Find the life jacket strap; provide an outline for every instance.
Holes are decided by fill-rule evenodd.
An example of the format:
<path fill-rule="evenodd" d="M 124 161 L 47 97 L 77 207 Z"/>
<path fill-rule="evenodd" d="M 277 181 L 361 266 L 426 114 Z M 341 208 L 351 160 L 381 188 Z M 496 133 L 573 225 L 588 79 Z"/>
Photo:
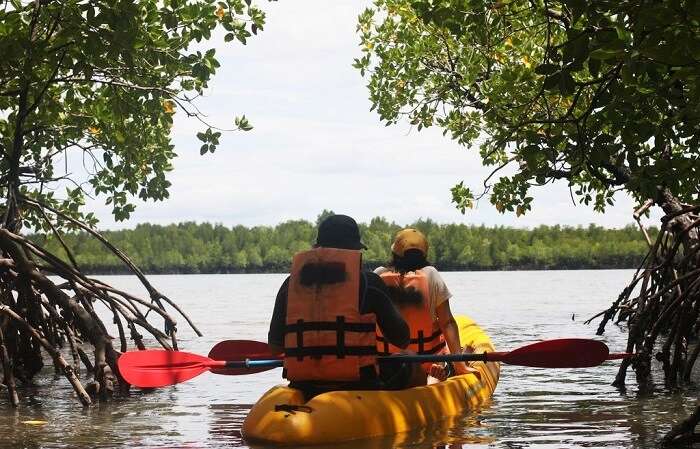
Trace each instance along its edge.
<path fill-rule="evenodd" d="M 419 338 L 411 339 L 410 344 L 418 344 L 417 354 L 437 354 L 447 347 L 445 340 L 440 341 L 435 345 L 426 349 L 425 345 L 421 345 L 420 338 L 421 333 L 419 330 Z M 389 344 L 385 337 L 377 335 L 377 341 L 381 343 L 382 349 L 377 352 L 378 354 L 383 356 L 392 354 L 389 347 Z M 429 339 L 423 339 L 423 342 L 429 342 L 440 336 L 440 332 L 436 331 Z"/>
<path fill-rule="evenodd" d="M 431 342 L 436 339 L 439 338 L 442 333 L 440 329 L 436 330 L 427 338 L 423 337 L 422 341 L 428 343 L 426 342 Z M 419 344 L 421 340 L 420 336 L 417 338 L 412 338 L 409 340 L 409 344 Z M 377 341 L 382 342 L 386 342 L 385 336 L 381 335 L 377 335 Z"/>
<path fill-rule="evenodd" d="M 344 360 L 346 351 L 345 342 L 345 316 L 337 316 L 336 319 L 337 330 L 336 331 L 336 337 L 337 357 Z"/>
<path fill-rule="evenodd" d="M 344 321 L 344 316 L 341 324 L 337 317 L 335 321 L 309 321 L 299 320 L 295 323 L 286 325 L 284 333 L 294 333 L 310 331 L 334 331 L 338 332 L 341 329 L 346 332 L 372 332 L 376 329 L 376 325 L 372 323 L 349 323 Z"/>
<path fill-rule="evenodd" d="M 446 342 L 442 340 L 439 344 L 426 351 L 425 351 L 421 354 L 436 354 L 446 348 Z"/>
<path fill-rule="evenodd" d="M 308 346 L 310 347 L 290 348 L 285 349 L 285 356 L 292 357 L 302 358 L 307 356 L 311 357 L 328 356 L 334 356 L 338 357 L 338 346 Z M 344 351 L 344 356 L 372 356 L 377 354 L 376 346 L 345 346 Z"/>
<path fill-rule="evenodd" d="M 434 346 L 426 351 L 420 352 L 415 353 L 421 355 L 430 354 L 437 354 L 448 346 L 444 341 L 436 346 Z M 388 350 L 389 345 L 385 343 L 386 347 L 381 350 L 377 350 L 377 354 L 382 355 L 390 355 L 393 353 Z"/>
<path fill-rule="evenodd" d="M 302 348 L 304 347 L 303 340 L 303 334 L 304 320 L 302 319 L 298 319 L 297 321 L 296 338 L 297 347 Z M 300 361 L 303 360 L 303 356 L 299 356 L 296 358 Z"/>

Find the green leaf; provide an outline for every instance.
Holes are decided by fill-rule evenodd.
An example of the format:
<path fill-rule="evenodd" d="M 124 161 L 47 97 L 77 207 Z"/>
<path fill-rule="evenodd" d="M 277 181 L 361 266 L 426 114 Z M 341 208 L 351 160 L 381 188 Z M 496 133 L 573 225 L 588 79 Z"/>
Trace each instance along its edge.
<path fill-rule="evenodd" d="M 601 61 L 598 59 L 592 58 L 587 61 L 588 65 L 589 72 L 594 76 L 597 76 L 600 70 L 601 66 Z"/>
<path fill-rule="evenodd" d="M 542 75 L 549 75 L 554 73 L 560 70 L 560 66 L 548 63 L 545 63 L 540 65 L 535 68 L 535 73 Z"/>
<path fill-rule="evenodd" d="M 670 65 L 679 66 L 690 64 L 693 60 L 692 56 L 683 52 L 679 47 L 680 44 L 676 45 L 660 44 L 661 45 L 651 46 L 640 50 L 640 53 L 644 56 L 659 62 Z"/>
<path fill-rule="evenodd" d="M 612 50 L 601 48 L 595 50 L 590 53 L 590 58 L 600 60 L 607 60 L 620 58 L 625 52 L 621 50 Z"/>
<path fill-rule="evenodd" d="M 586 0 L 565 0 L 564 2 L 571 10 L 572 14 L 572 20 L 574 24 L 582 15 L 585 11 L 588 4 Z"/>
<path fill-rule="evenodd" d="M 464 182 L 462 181 L 451 189 L 452 195 L 452 202 L 456 204 L 457 209 L 463 214 L 465 214 L 467 209 L 473 208 L 474 202 L 474 198 L 473 194 L 469 188 L 464 186 Z"/>
<path fill-rule="evenodd" d="M 588 56 L 588 48 L 590 37 L 586 34 L 581 34 L 580 32 L 571 40 L 565 43 L 563 53 L 563 62 L 572 62 L 577 61 L 581 64 Z"/>
<path fill-rule="evenodd" d="M 571 74 L 567 71 L 568 72 L 562 72 L 561 76 L 559 80 L 559 89 L 563 96 L 568 96 L 574 93 L 576 86 L 575 82 Z"/>
<path fill-rule="evenodd" d="M 560 82 L 561 76 L 562 76 L 561 72 L 557 72 L 552 75 L 547 77 L 544 82 L 543 86 L 545 90 L 551 90 L 558 87 Z"/>

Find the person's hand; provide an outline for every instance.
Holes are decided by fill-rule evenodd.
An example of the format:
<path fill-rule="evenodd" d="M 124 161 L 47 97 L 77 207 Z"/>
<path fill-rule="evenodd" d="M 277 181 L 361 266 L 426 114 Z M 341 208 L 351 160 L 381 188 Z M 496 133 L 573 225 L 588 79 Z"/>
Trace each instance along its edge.
<path fill-rule="evenodd" d="M 476 375 L 480 380 L 481 376 L 481 372 L 469 366 L 463 362 L 454 362 L 453 364 L 455 372 L 458 375 L 468 374 L 472 374 Z"/>
<path fill-rule="evenodd" d="M 477 371 L 472 368 L 468 366 L 465 362 L 453 362 L 454 370 L 457 375 L 467 374 L 475 371 Z"/>
<path fill-rule="evenodd" d="M 438 380 L 443 381 L 447 379 L 447 370 L 444 364 L 440 363 L 434 363 L 430 368 L 429 375 Z"/>

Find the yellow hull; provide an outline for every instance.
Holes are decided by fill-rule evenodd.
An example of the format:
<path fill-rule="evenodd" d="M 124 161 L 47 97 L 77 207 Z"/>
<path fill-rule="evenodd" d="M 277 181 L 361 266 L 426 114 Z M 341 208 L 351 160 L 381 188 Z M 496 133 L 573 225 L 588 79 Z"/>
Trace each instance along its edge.
<path fill-rule="evenodd" d="M 462 413 L 488 401 L 492 395 L 499 377 L 500 367 L 498 363 L 473 362 L 472 366 L 481 372 L 481 379 L 472 374 L 457 376 L 436 384 L 397 391 L 336 391 L 318 395 L 306 403 L 300 391 L 280 385 L 272 388 L 254 405 L 243 423 L 242 434 L 247 441 L 279 445 L 307 445 L 326 444 L 399 433 L 414 430 Z M 474 321 L 467 317 L 457 317 L 462 345 L 473 347 L 473 352 L 494 352 L 493 347 L 489 338 Z M 285 408 L 284 405 L 305 406 Z"/>

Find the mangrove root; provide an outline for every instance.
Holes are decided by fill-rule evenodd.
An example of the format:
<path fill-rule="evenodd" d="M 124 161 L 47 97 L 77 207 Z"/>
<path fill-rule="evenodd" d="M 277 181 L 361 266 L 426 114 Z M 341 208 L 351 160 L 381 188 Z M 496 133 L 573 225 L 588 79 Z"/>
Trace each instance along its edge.
<path fill-rule="evenodd" d="M 667 189 L 659 188 L 654 203 L 661 207 L 665 214 L 658 234 L 653 242 L 641 221 L 637 220 L 650 246 L 650 250 L 635 274 L 631 282 L 609 308 L 589 320 L 602 316 L 597 334 L 602 334 L 607 324 L 617 317 L 616 323 L 626 322 L 629 330 L 626 351 L 638 354 L 632 361 L 622 361 L 613 385 L 624 390 L 626 373 L 629 366 L 634 368 L 637 382 L 641 391 L 648 390 L 652 386 L 651 369 L 653 359 L 661 363 L 664 375 L 664 385 L 670 389 L 677 389 L 688 383 L 700 350 L 698 339 L 700 332 L 700 215 L 700 206 L 683 205 L 669 193 Z M 699 418 L 697 410 L 693 415 L 673 429 L 663 440 L 666 445 L 679 438 L 697 438 L 691 435 Z M 652 204 L 648 201 L 634 214 L 637 219 Z"/>
<path fill-rule="evenodd" d="M 25 206 L 39 209 L 54 235 L 62 244 L 67 256 L 65 260 L 10 229 L 9 220 L 0 229 L 0 367 L 11 406 L 19 405 L 17 382 L 28 383 L 43 367 L 43 353 L 49 356 L 57 374 L 68 379 L 80 402 L 87 406 L 97 399 L 108 399 L 115 391 L 128 392 L 129 385 L 119 375 L 116 362 L 120 354 L 131 346 L 141 349 L 145 348 L 140 328 L 154 338 L 165 349 L 177 349 L 176 322 L 164 305 L 168 305 L 184 317 L 197 334 L 202 335 L 188 317 L 168 298 L 153 287 L 145 276 L 127 256 L 89 226 L 52 208 L 17 194 L 15 200 Z M 49 214 L 64 223 L 69 222 L 73 227 L 95 238 L 123 261 L 138 278 L 149 293 L 150 300 L 140 298 L 85 275 L 80 270 L 76 260 L 55 226 L 51 222 Z M 110 335 L 97 310 L 100 306 L 111 316 L 118 332 L 117 337 Z M 163 319 L 165 327 L 161 331 L 147 319 L 149 312 Z M 92 379 L 85 388 L 80 380 L 80 362 Z M 48 275 L 60 277 L 62 282 L 55 283 Z M 85 349 L 92 346 L 92 358 Z M 117 349 L 112 343 L 117 340 Z"/>

